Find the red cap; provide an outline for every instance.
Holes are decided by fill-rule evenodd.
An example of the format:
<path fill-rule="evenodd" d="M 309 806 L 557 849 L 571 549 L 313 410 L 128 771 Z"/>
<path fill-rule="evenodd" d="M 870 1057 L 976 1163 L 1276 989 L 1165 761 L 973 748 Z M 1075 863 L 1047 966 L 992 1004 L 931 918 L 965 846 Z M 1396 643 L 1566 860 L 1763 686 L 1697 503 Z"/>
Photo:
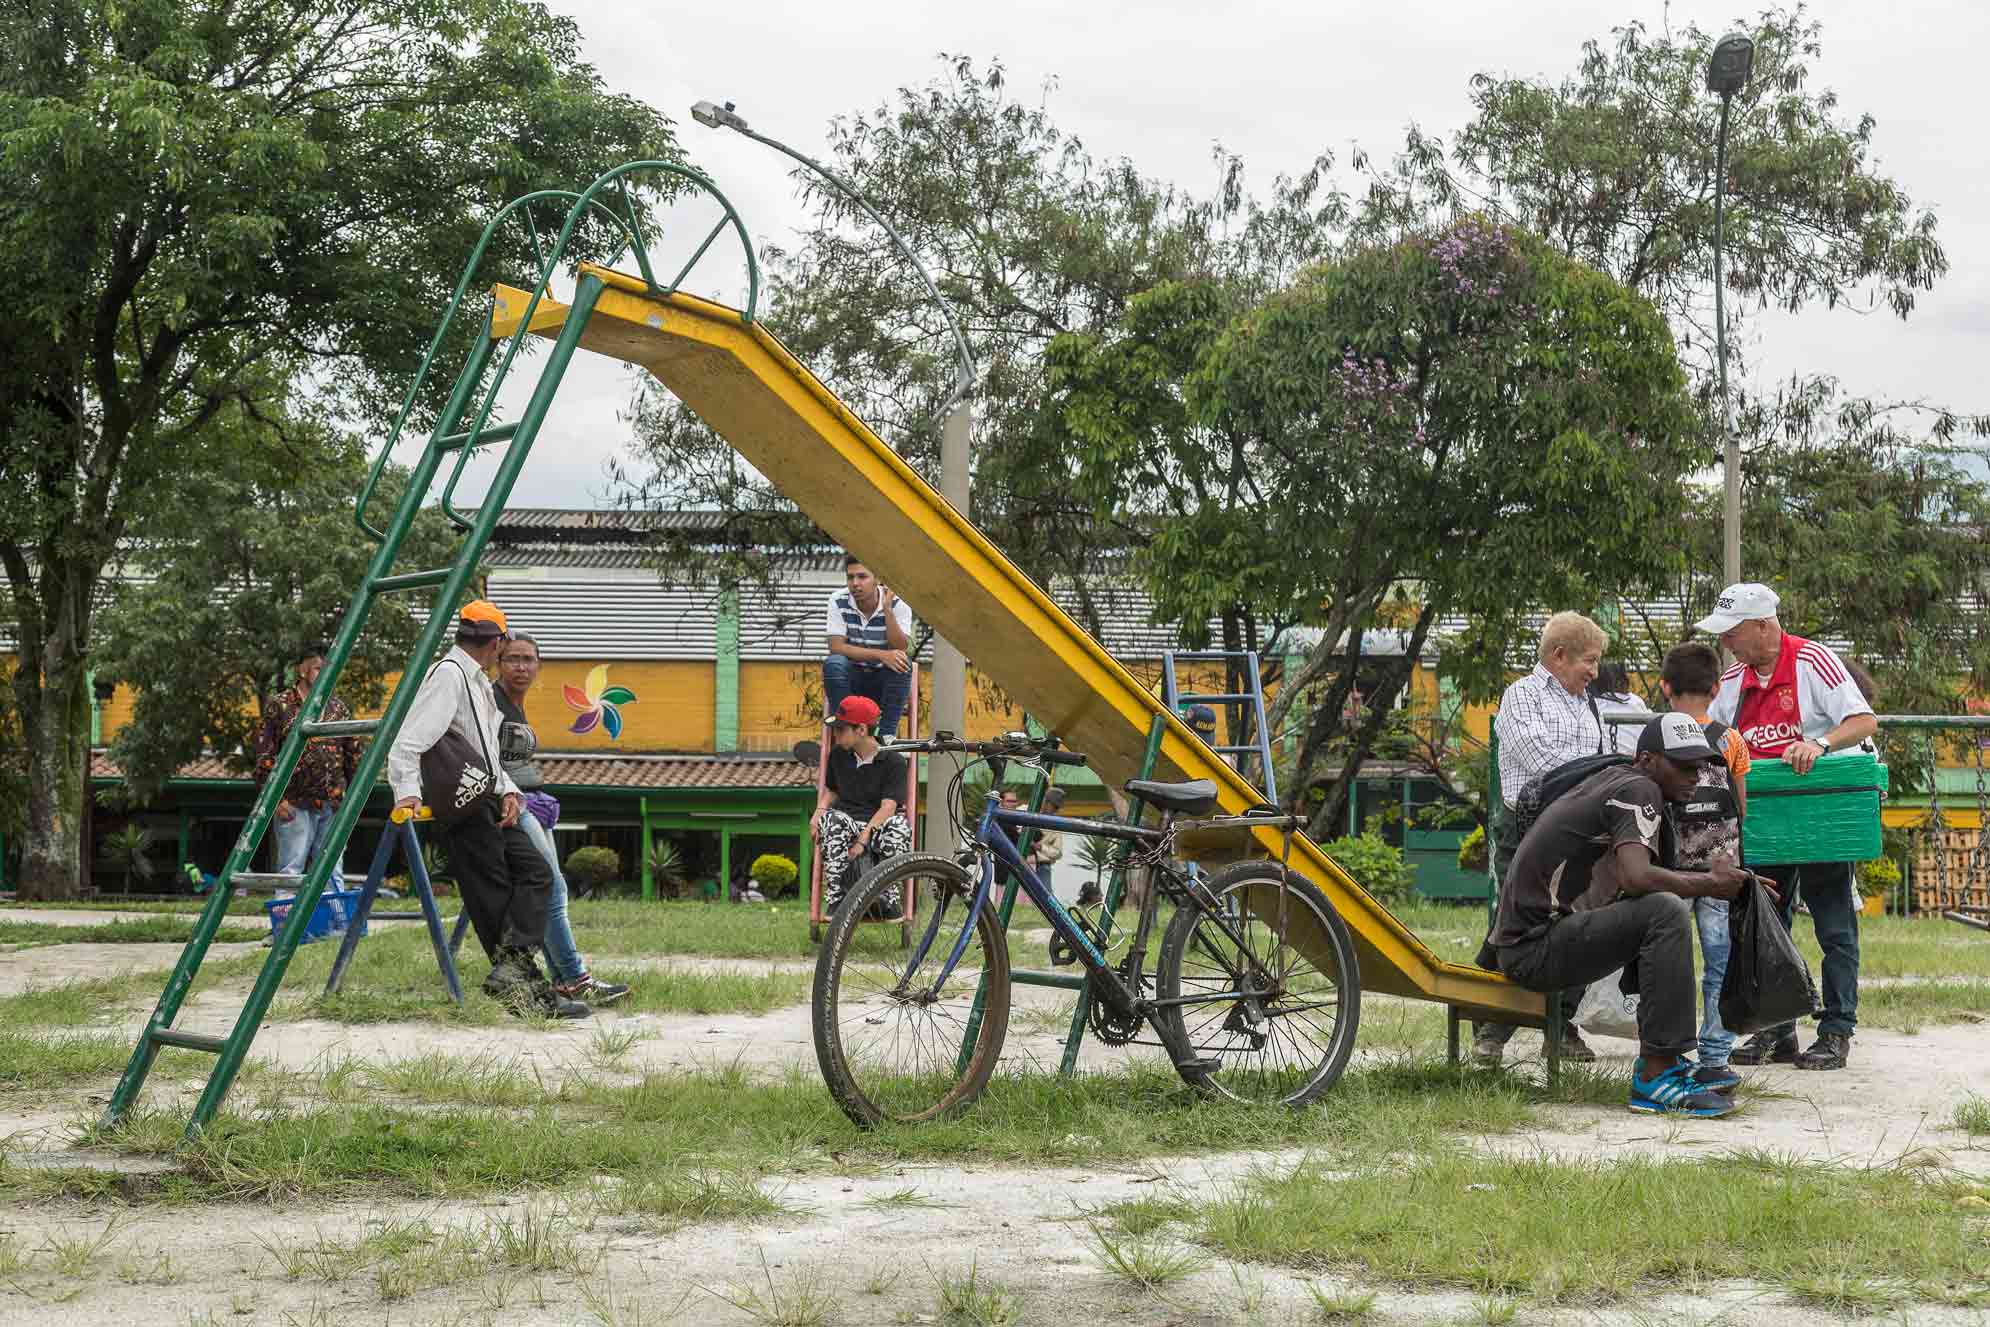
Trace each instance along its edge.
<path fill-rule="evenodd" d="M 853 695 L 845 698 L 837 707 L 832 717 L 838 722 L 866 728 L 873 727 L 881 718 L 881 709 L 875 701 L 860 695 Z"/>

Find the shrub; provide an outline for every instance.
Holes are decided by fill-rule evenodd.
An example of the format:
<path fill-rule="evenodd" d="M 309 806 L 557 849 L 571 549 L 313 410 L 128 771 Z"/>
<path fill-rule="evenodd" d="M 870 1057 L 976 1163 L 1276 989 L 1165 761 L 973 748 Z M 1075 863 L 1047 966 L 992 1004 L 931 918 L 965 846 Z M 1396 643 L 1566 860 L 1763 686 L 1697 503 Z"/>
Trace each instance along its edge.
<path fill-rule="evenodd" d="M 795 862 L 779 854 L 767 853 L 756 858 L 751 865 L 749 872 L 750 878 L 760 886 L 763 892 L 772 895 L 782 894 L 797 884 L 799 873 Z"/>
<path fill-rule="evenodd" d="M 1890 896 L 1899 888 L 1902 877 L 1899 866 L 1889 857 L 1881 857 L 1859 864 L 1857 871 L 1857 883 L 1861 897 Z"/>
<path fill-rule="evenodd" d="M 651 849 L 649 860 L 650 879 L 658 895 L 671 900 L 682 897 L 689 882 L 688 868 L 681 847 L 674 839 L 662 838 L 655 841 Z"/>
<path fill-rule="evenodd" d="M 1477 826 L 1461 841 L 1456 859 L 1460 870 L 1474 874 L 1484 874 L 1488 869 L 1488 856 L 1485 830 L 1483 826 Z"/>
<path fill-rule="evenodd" d="M 1322 845 L 1325 852 L 1364 889 L 1378 900 L 1386 903 L 1407 900 L 1414 883 L 1414 868 L 1404 862 L 1398 850 L 1373 832 L 1354 837 L 1344 837 Z"/>
<path fill-rule="evenodd" d="M 620 856 L 612 849 L 600 846 L 586 846 L 571 852 L 564 865 L 564 874 L 570 883 L 585 890 L 591 890 L 621 875 L 622 867 Z"/>

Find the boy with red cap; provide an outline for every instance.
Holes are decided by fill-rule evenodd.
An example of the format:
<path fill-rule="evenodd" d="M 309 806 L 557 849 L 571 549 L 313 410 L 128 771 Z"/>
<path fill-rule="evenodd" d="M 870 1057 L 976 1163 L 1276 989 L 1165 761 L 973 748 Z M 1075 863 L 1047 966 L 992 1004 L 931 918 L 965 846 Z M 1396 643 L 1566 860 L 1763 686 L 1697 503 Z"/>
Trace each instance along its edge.
<path fill-rule="evenodd" d="M 882 859 L 911 851 L 912 827 L 899 807 L 907 781 L 906 757 L 883 748 L 871 730 L 880 718 L 880 706 L 868 697 L 852 695 L 842 699 L 829 719 L 833 745 L 826 764 L 825 780 L 811 825 L 823 856 L 823 911 L 831 914 L 841 901 L 854 862 L 872 850 Z M 883 902 L 888 913 L 895 913 L 901 905 L 895 888 Z"/>

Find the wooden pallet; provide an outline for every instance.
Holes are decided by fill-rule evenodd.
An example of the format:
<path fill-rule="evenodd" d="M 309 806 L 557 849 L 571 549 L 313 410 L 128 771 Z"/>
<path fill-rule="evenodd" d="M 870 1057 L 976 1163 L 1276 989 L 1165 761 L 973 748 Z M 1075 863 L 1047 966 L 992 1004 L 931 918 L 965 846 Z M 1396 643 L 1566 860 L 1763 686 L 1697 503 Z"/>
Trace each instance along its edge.
<path fill-rule="evenodd" d="M 1937 912 L 1959 907 L 1982 908 L 1990 905 L 1990 877 L 1977 877 L 1975 857 L 1982 834 L 1979 830 L 1946 828 L 1940 836 L 1939 855 L 1933 835 L 1916 833 L 1913 867 L 1915 906 L 1918 912 Z M 1941 856 L 1947 857 L 1947 891 L 1942 888 Z"/>

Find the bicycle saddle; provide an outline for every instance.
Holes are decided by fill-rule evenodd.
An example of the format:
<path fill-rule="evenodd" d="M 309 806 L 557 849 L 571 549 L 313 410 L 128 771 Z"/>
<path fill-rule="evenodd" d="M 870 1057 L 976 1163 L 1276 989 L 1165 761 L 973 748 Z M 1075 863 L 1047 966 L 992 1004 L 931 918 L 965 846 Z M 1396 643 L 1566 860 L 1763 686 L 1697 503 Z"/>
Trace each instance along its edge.
<path fill-rule="evenodd" d="M 1161 809 L 1191 815 L 1202 815 L 1213 809 L 1217 803 L 1218 789 L 1212 781 L 1205 779 L 1179 783 L 1170 783 L 1151 780 L 1135 779 L 1125 784 L 1125 792 Z"/>

